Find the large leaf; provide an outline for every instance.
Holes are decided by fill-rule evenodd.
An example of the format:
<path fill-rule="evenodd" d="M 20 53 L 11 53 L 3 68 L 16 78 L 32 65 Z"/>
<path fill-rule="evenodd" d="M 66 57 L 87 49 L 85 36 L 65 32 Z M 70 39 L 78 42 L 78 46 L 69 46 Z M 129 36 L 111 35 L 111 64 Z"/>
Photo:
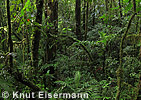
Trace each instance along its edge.
<path fill-rule="evenodd" d="M 79 71 L 77 71 L 75 75 L 75 82 L 76 88 L 78 88 L 81 76 L 81 75 Z"/>

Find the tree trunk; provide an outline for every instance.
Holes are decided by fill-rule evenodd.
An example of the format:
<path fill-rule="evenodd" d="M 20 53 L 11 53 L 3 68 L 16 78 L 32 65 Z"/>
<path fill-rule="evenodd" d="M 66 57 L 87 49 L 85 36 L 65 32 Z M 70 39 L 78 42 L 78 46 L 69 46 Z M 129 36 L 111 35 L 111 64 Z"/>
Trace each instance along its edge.
<path fill-rule="evenodd" d="M 113 0 L 111 0 L 110 7 L 111 9 L 113 5 Z"/>
<path fill-rule="evenodd" d="M 133 0 L 133 7 L 135 13 L 136 11 L 136 0 Z"/>
<path fill-rule="evenodd" d="M 108 0 L 105 0 L 106 10 L 106 14 L 108 10 Z"/>
<path fill-rule="evenodd" d="M 50 26 L 48 30 L 47 28 L 47 38 L 46 42 L 47 40 L 45 55 L 45 60 L 47 61 L 44 61 L 48 64 L 51 64 L 52 62 L 55 58 L 57 46 L 55 45 L 54 44 L 55 41 L 54 38 L 51 37 L 50 34 L 55 34 L 55 36 L 58 32 L 58 0 L 53 0 L 55 1 L 49 0 L 47 2 L 48 6 L 48 8 L 46 4 L 46 6 L 47 10 L 46 8 L 47 12 L 45 12 L 46 18 L 46 20 L 48 15 L 49 17 L 48 21 L 50 25 L 51 24 L 54 26 Z M 46 77 L 44 77 L 44 82 L 45 88 L 48 87 L 49 87 L 49 91 L 51 91 L 51 87 L 55 87 L 54 81 L 55 82 L 56 80 L 55 74 L 54 76 L 55 78 L 52 79 L 46 79 Z M 50 73 L 50 74 L 54 74 L 56 72 L 55 71 L 54 66 L 49 66 L 49 68 L 45 69 L 44 72 L 45 74 L 49 69 Z"/>
<path fill-rule="evenodd" d="M 86 4 L 86 0 L 84 0 L 83 13 L 83 29 L 85 32 L 85 12 Z"/>
<path fill-rule="evenodd" d="M 120 61 L 119 60 L 120 64 L 116 72 L 117 74 L 117 85 L 118 87 L 116 96 L 115 100 L 119 100 L 122 98 L 120 98 L 122 90 L 123 74 L 123 66 L 122 68 L 123 64 L 122 66 L 123 61 L 122 63 L 123 57 L 123 47 L 124 41 L 126 37 L 128 34 L 129 29 L 131 25 L 131 23 L 136 14 L 135 12 L 131 17 L 129 21 L 126 29 L 123 35 L 122 36 L 120 44 L 120 53 L 119 51 Z"/>
<path fill-rule="evenodd" d="M 76 24 L 76 35 L 79 40 L 82 40 L 81 27 L 81 0 L 76 0 L 75 14 Z"/>
<path fill-rule="evenodd" d="M 89 6 L 89 2 L 87 0 L 87 4 L 86 15 L 86 19 L 85 23 L 86 21 L 85 28 L 85 41 L 87 38 L 88 26 L 88 12 Z"/>
<path fill-rule="evenodd" d="M 58 0 L 54 0 L 52 3 L 52 0 L 49 0 L 48 5 L 50 9 L 48 9 L 52 12 L 51 13 L 49 16 L 48 14 L 49 18 L 48 22 L 51 24 L 53 24 L 52 28 L 51 26 L 50 28 L 47 32 L 48 37 L 47 44 L 47 63 L 49 63 L 53 60 L 54 60 L 56 52 L 56 45 L 52 46 L 52 48 L 49 47 L 52 45 L 53 45 L 54 41 L 52 37 L 51 37 L 49 33 L 53 34 L 57 34 L 58 30 Z M 54 73 L 54 68 L 52 69 L 51 67 L 51 71 L 50 69 L 51 73 Z"/>
<path fill-rule="evenodd" d="M 38 54 L 39 44 L 41 32 L 39 31 L 40 27 L 38 26 L 36 26 L 35 29 L 35 34 L 33 35 L 34 39 L 33 37 L 33 44 L 32 42 L 33 48 L 32 50 L 33 54 L 33 67 L 38 67 Z M 42 24 L 42 12 L 43 4 L 43 0 L 36 0 L 37 13 L 36 17 L 36 21 L 37 23 Z"/>
<path fill-rule="evenodd" d="M 0 19 L 0 27 L 4 27 L 3 22 L 3 14 L 2 7 L 0 7 L 0 16 L 1 14 Z M 4 32 L 4 28 L 0 29 L 0 30 L 2 33 L 0 39 L 1 40 L 4 38 L 6 38 Z M 2 42 L 2 50 L 5 51 L 7 50 L 5 48 L 6 44 L 5 42 Z M 1 6 L 1 5 L 0 4 L 0 6 Z"/>
<path fill-rule="evenodd" d="M 92 1 L 94 2 L 94 9 L 93 20 L 93 27 L 95 24 L 95 9 L 96 1 Z"/>
<path fill-rule="evenodd" d="M 11 30 L 11 24 L 10 11 L 10 7 L 9 0 L 7 0 L 7 11 L 8 25 L 8 41 L 10 54 L 8 55 L 10 56 L 9 59 L 10 57 L 9 62 L 10 66 L 9 73 L 12 73 L 13 65 L 13 59 L 12 55 L 13 51 L 13 43 L 12 39 L 11 35 L 12 37 Z"/>

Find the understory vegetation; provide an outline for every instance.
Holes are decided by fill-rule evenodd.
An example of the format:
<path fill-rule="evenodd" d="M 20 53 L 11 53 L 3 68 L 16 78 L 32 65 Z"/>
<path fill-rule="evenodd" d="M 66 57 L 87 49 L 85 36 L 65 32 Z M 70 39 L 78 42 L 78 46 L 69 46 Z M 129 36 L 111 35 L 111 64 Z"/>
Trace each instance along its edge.
<path fill-rule="evenodd" d="M 88 93 L 89 98 L 42 98 L 42 100 L 114 100 L 141 100 L 141 89 L 140 91 L 141 80 L 141 25 L 140 13 L 141 9 L 141 4 L 140 0 L 1 0 L 0 3 L 0 100 L 31 100 L 34 98 L 17 98 L 12 95 L 13 91 L 21 93 L 27 93 L 43 91 L 54 94 L 55 93 Z M 5 90 L 10 94 L 8 98 L 4 98 L 3 93 Z M 35 97 L 34 100 L 37 100 L 41 98 Z"/>

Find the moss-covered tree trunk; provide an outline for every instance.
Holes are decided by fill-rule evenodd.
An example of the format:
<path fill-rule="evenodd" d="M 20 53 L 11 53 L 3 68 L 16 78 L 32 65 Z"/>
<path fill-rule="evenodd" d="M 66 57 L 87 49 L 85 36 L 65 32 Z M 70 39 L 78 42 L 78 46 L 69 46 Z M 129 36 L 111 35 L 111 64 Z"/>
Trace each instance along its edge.
<path fill-rule="evenodd" d="M 118 88 L 116 96 L 116 100 L 121 100 L 121 96 L 120 98 L 122 90 L 123 76 L 123 69 L 122 65 L 123 55 L 123 47 L 124 41 L 128 33 L 128 31 L 131 25 L 131 23 L 136 14 L 135 12 L 131 17 L 129 21 L 128 25 L 121 39 L 120 46 L 120 54 L 119 52 L 120 60 L 120 64 L 118 68 L 116 74 L 117 72 L 117 84 Z"/>
<path fill-rule="evenodd" d="M 33 44 L 32 42 L 33 48 L 32 47 L 33 59 L 33 67 L 37 68 L 38 66 L 38 55 L 39 45 L 40 37 L 41 33 L 39 29 L 41 28 L 39 26 L 35 26 L 35 34 L 33 35 L 34 39 L 33 37 Z M 36 20 L 37 23 L 42 24 L 42 12 L 43 4 L 43 0 L 36 0 L 36 5 L 37 9 Z"/>
<path fill-rule="evenodd" d="M 55 43 L 56 40 L 53 38 L 52 38 L 50 34 L 57 35 L 58 31 L 58 0 L 49 0 L 45 2 L 47 3 L 45 7 L 46 10 L 45 15 L 46 19 L 49 24 L 48 23 L 49 28 L 47 27 L 46 31 L 47 35 L 46 44 L 45 59 L 45 63 L 50 64 L 52 64 L 52 62 L 55 58 L 56 54 L 57 46 Z M 49 87 L 49 91 L 51 91 L 51 88 L 55 86 L 54 81 L 55 83 L 55 78 L 51 79 L 44 77 L 44 82 L 45 88 L 48 87 Z M 55 71 L 54 66 L 49 66 L 48 68 L 44 69 L 44 73 L 46 73 L 49 69 L 50 74 L 54 75 Z"/>
<path fill-rule="evenodd" d="M 3 14 L 2 5 L 0 5 L 0 27 L 4 27 L 3 22 L 4 18 L 3 20 Z M 2 41 L 3 38 L 6 38 L 4 32 L 4 28 L 2 28 L 1 30 L 0 28 L 1 34 L 0 40 Z M 2 42 L 2 47 L 1 47 L 3 51 L 6 51 L 6 42 Z"/>
<path fill-rule="evenodd" d="M 49 18 L 48 22 L 54 26 L 51 26 L 47 31 L 47 37 L 48 35 L 47 44 L 47 53 L 46 51 L 47 61 L 46 61 L 49 65 L 50 62 L 54 60 L 56 52 L 56 45 L 53 45 L 53 44 L 55 41 L 50 35 L 49 33 L 54 34 L 56 35 L 58 31 L 58 0 L 54 0 L 52 3 L 52 0 L 50 0 L 48 1 L 49 11 L 50 9 L 50 13 L 49 16 L 48 14 Z M 52 75 L 54 73 L 54 69 L 55 68 L 51 67 L 50 72 Z"/>

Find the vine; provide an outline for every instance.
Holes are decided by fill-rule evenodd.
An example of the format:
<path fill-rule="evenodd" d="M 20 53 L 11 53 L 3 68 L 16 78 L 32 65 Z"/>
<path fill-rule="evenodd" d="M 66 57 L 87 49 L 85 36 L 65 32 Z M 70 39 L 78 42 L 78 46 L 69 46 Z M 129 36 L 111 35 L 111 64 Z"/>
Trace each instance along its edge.
<path fill-rule="evenodd" d="M 122 62 L 123 54 L 123 44 L 126 37 L 128 33 L 128 31 L 131 25 L 131 23 L 136 14 L 135 12 L 131 17 L 129 21 L 128 25 L 121 39 L 120 46 L 120 54 L 119 52 L 120 60 L 120 64 L 116 72 L 117 74 L 117 84 L 118 88 L 116 96 L 116 100 L 120 100 L 120 95 L 122 87 L 121 84 L 122 86 L 123 78 L 122 80 L 123 74 Z"/>

